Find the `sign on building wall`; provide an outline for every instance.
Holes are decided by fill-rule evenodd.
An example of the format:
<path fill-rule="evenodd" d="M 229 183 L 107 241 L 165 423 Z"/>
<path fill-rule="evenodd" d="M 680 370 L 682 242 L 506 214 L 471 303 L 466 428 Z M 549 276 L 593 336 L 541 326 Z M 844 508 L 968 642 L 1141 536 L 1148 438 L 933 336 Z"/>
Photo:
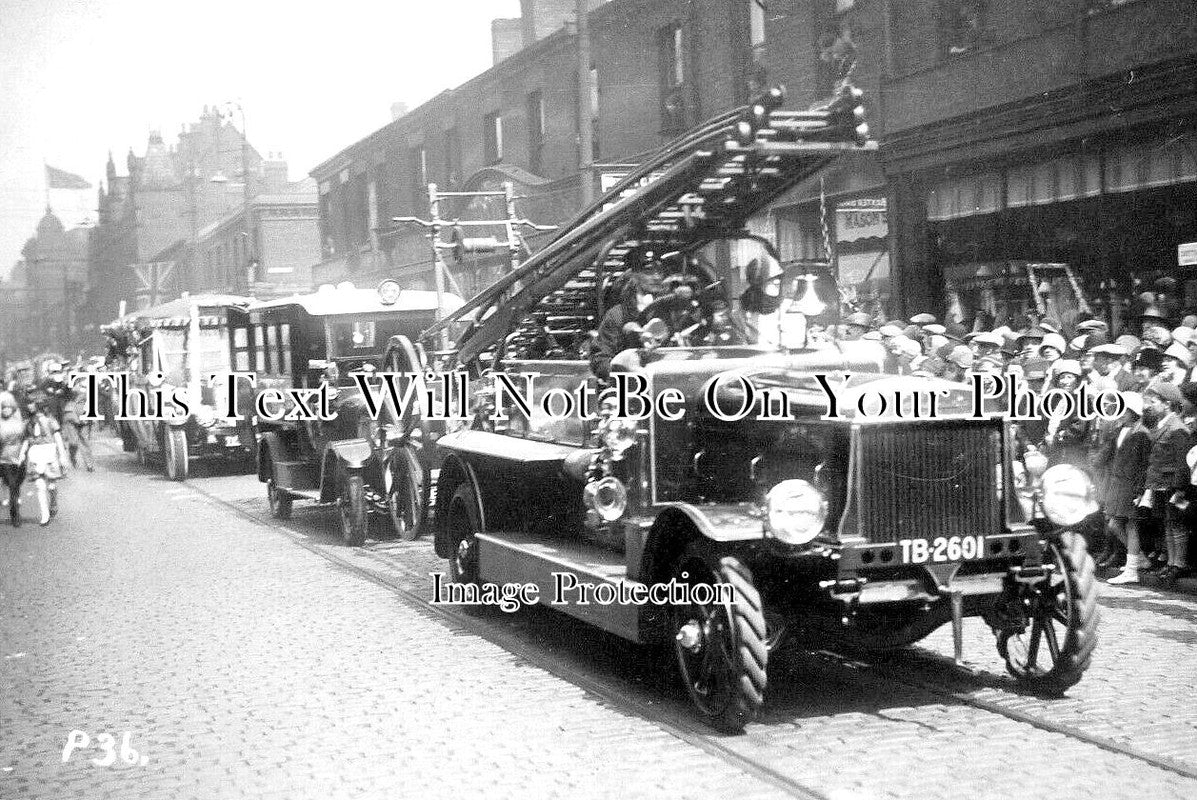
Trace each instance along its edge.
<path fill-rule="evenodd" d="M 1191 242 L 1178 245 L 1178 266 L 1197 266 L 1197 242 Z"/>
<path fill-rule="evenodd" d="M 842 243 L 855 242 L 862 239 L 873 238 L 883 240 L 888 236 L 887 209 L 885 198 L 860 198 L 839 203 L 836 208 L 836 222 L 837 242 Z"/>
<path fill-rule="evenodd" d="M 887 240 L 888 232 L 887 202 L 884 197 L 862 197 L 838 202 L 835 208 L 835 231 L 837 267 L 841 292 L 848 302 L 866 298 L 884 300 L 890 296 L 890 265 Z"/>

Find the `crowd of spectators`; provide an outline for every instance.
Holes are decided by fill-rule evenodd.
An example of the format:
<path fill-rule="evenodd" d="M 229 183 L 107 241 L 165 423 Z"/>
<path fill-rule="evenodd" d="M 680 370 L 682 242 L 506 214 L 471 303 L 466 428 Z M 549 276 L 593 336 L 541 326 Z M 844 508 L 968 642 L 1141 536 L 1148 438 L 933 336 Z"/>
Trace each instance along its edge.
<path fill-rule="evenodd" d="M 1016 377 L 1031 391 L 1040 395 L 1054 389 L 1078 394 L 1083 386 L 1089 398 L 1116 391 L 1125 401 L 1125 413 L 1113 421 L 1077 406 L 1075 413 L 1019 422 L 1021 447 L 1039 449 L 1053 463 L 1070 463 L 1088 472 L 1096 487 L 1103 518 L 1088 535 L 1100 568 L 1113 584 L 1137 583 L 1149 572 L 1168 585 L 1193 572 L 1192 532 L 1197 520 L 1197 361 L 1197 316 L 1185 316 L 1177 326 L 1157 309 L 1148 309 L 1126 330 L 1113 335 L 1106 321 L 1080 318 L 1069 330 L 1050 317 L 1015 329 L 1006 326 L 965 331 L 944 325 L 929 313 L 878 325 L 868 314 L 858 313 L 846 317 L 843 336 L 848 339 L 874 339 L 884 343 L 901 373 L 964 382 L 972 372 Z"/>

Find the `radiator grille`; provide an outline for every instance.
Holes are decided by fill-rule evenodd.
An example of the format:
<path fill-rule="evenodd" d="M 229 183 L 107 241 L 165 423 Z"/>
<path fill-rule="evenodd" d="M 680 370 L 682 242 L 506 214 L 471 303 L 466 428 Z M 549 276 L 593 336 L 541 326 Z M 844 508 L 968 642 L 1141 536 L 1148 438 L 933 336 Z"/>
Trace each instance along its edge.
<path fill-rule="evenodd" d="M 865 425 L 860 430 L 858 485 L 859 531 L 868 541 L 882 543 L 898 539 L 997 533 L 1002 520 L 998 465 L 1003 460 L 1000 428 L 986 423 L 927 423 L 910 425 Z"/>

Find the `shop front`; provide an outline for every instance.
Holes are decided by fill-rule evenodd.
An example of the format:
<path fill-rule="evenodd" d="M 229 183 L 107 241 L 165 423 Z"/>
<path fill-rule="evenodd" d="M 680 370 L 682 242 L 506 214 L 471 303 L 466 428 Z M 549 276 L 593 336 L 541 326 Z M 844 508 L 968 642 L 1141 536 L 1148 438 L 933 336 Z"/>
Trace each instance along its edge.
<path fill-rule="evenodd" d="M 1167 311 L 1174 319 L 1197 310 L 1197 266 L 1181 263 L 1184 246 L 1197 240 L 1197 127 L 1171 127 L 1154 135 L 1079 141 L 1049 154 L 1016 155 L 988 165 L 957 166 L 928 171 L 922 175 L 928 262 L 940 284 L 938 304 L 949 318 L 971 327 L 978 318 L 1016 326 L 1028 318 L 1050 316 L 1069 326 L 1084 312 L 1105 319 L 1116 330 L 1133 326 L 1135 317 L 1151 305 Z"/>

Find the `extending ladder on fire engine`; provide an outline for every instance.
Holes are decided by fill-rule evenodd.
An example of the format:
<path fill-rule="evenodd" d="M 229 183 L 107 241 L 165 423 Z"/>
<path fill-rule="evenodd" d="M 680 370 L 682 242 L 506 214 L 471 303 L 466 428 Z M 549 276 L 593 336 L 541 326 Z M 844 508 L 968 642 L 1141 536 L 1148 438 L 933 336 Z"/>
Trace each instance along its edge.
<path fill-rule="evenodd" d="M 432 249 L 435 285 L 438 301 L 437 321 L 440 321 L 440 308 L 447 281 L 452 279 L 444 259 L 444 253 L 451 253 L 456 263 L 461 264 L 467 254 L 487 254 L 506 249 L 508 256 L 507 274 L 515 271 L 521 266 L 523 256 L 531 252 L 522 234 L 522 229 L 546 232 L 557 230 L 555 225 L 540 225 L 518 215 L 513 183 L 506 181 L 501 190 L 457 191 L 440 191 L 436 183 L 428 183 L 429 220 L 412 216 L 392 217 L 394 224 L 416 224 L 427 230 Z M 462 219 L 458 216 L 448 219 L 442 216 L 442 202 L 451 199 L 483 200 L 502 197 L 506 214 L 502 219 Z M 466 228 L 484 229 L 502 227 L 506 238 L 502 240 L 495 236 L 466 236 Z M 447 348 L 446 331 L 440 331 L 440 349 Z M 448 239 L 442 239 L 442 233 L 448 231 Z"/>

